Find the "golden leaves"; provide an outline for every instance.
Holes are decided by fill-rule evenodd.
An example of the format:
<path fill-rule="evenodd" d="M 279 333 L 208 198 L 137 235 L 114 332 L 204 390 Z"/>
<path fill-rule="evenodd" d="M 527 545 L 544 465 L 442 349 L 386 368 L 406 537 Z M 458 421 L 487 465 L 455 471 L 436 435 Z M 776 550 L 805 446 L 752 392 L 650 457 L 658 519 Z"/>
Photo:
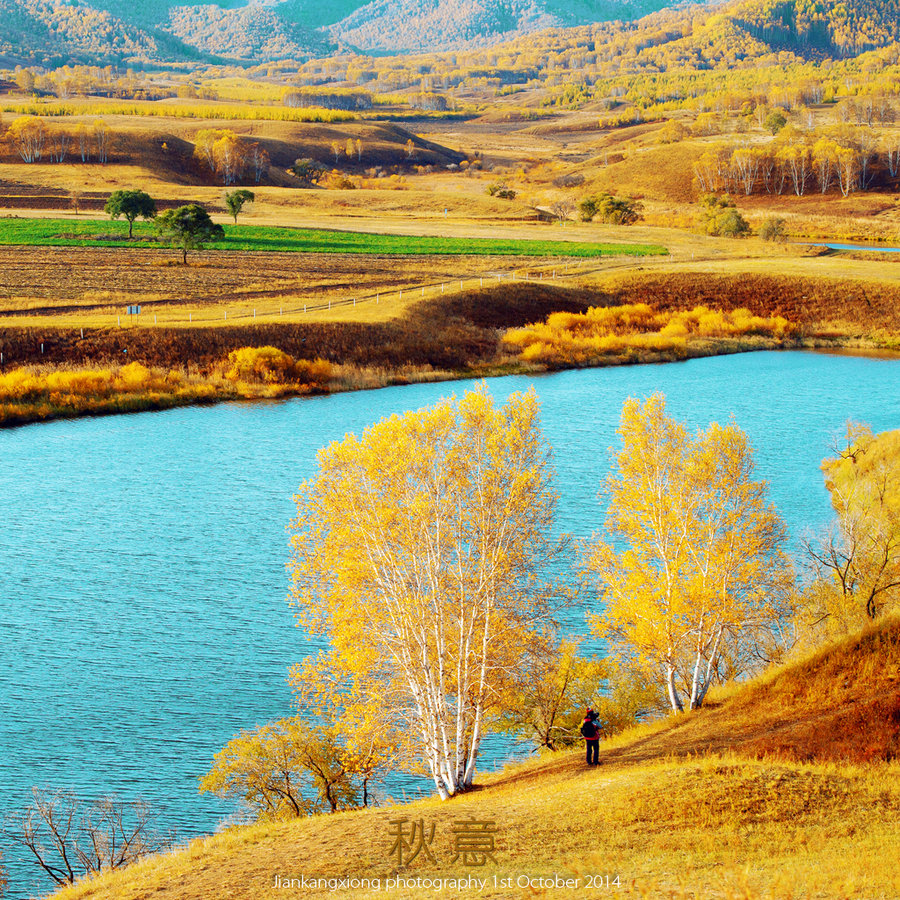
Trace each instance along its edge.
<path fill-rule="evenodd" d="M 604 632 L 656 668 L 668 669 L 672 694 L 677 669 L 690 684 L 692 706 L 700 703 L 705 690 L 697 681 L 702 666 L 706 685 L 727 638 L 739 649 L 743 635 L 778 620 L 782 608 L 771 599 L 781 594 L 789 580 L 789 567 L 782 549 L 786 533 L 777 512 L 765 502 L 765 482 L 753 481 L 753 457 L 745 435 L 733 423 L 723 426 L 715 423 L 691 438 L 684 425 L 666 416 L 664 396 L 657 394 L 642 403 L 630 398 L 624 405 L 619 433 L 625 444 L 617 459 L 617 471 L 609 477 L 607 487 L 611 500 L 607 516 L 607 531 L 617 544 L 598 542 L 591 550 L 586 564 L 599 578 L 607 606 L 602 616 Z"/>

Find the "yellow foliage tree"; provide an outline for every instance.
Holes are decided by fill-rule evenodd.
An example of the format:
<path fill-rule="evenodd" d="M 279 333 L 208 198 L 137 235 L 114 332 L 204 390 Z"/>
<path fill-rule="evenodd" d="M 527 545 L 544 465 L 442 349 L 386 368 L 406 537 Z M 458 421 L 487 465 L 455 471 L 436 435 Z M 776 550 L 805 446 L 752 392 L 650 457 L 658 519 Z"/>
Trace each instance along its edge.
<path fill-rule="evenodd" d="M 807 545 L 818 567 L 818 577 L 830 590 L 819 591 L 818 596 L 836 593 L 836 603 L 826 604 L 819 617 L 846 618 L 850 627 L 875 618 L 884 611 L 900 607 L 900 432 L 887 432 L 876 437 L 868 427 L 856 425 L 848 429 L 847 446 L 833 458 L 826 459 L 822 466 L 837 520 L 831 532 L 819 546 Z"/>
<path fill-rule="evenodd" d="M 223 183 L 227 186 L 234 184 L 242 178 L 247 164 L 247 156 L 246 149 L 242 141 L 232 132 L 225 132 L 212 144 L 212 153 L 215 171 L 223 179 Z"/>
<path fill-rule="evenodd" d="M 557 641 L 553 635 L 534 635 L 527 644 L 524 662 L 511 680 L 497 721 L 504 730 L 527 734 L 538 748 L 556 750 L 581 742 L 580 728 L 587 707 L 591 707 L 599 715 L 599 724 L 604 734 L 610 735 L 634 724 L 644 715 L 660 706 L 660 691 L 638 672 L 617 664 L 613 659 L 581 654 L 579 640 L 569 638 Z"/>
<path fill-rule="evenodd" d="M 47 136 L 47 131 L 42 119 L 37 116 L 19 116 L 12 122 L 6 134 L 6 139 L 10 142 L 24 162 L 29 163 L 41 161 Z"/>
<path fill-rule="evenodd" d="M 541 569 L 561 548 L 547 539 L 554 509 L 547 450 L 538 427 L 538 401 L 534 392 L 513 395 L 505 406 L 497 409 L 485 387 L 432 407 L 381 421 L 358 437 L 350 435 L 319 452 L 319 476 L 303 484 L 297 496 L 298 516 L 293 524 L 292 599 L 301 625 L 330 639 L 331 649 L 294 672 L 294 683 L 303 693 L 334 701 L 350 720 L 360 753 L 371 734 L 411 742 L 410 750 L 430 774 L 443 800 L 472 785 L 486 715 L 502 694 L 504 682 L 521 663 L 527 636 L 548 623 L 548 593 L 542 590 Z"/>
<path fill-rule="evenodd" d="M 631 398 L 624 405 L 619 433 L 625 443 L 607 483 L 610 500 L 605 528 L 616 543 L 597 541 L 588 554 L 588 568 L 598 576 L 606 609 L 595 621 L 598 631 L 649 670 L 663 676 L 670 705 L 675 711 L 692 708 L 701 706 L 712 681 L 730 661 L 733 671 L 752 649 L 757 638 L 786 621 L 790 568 L 783 551 L 785 529 L 774 507 L 765 504 L 766 482 L 753 480 L 753 455 L 745 435 L 733 423 L 724 427 L 715 423 L 692 438 L 684 425 L 666 416 L 664 396 L 656 394 L 643 403 Z"/>
<path fill-rule="evenodd" d="M 246 804 L 260 821 L 297 817 L 359 806 L 358 790 L 353 778 L 354 772 L 342 752 L 334 733 L 328 729 L 310 727 L 297 717 L 273 723 L 235 737 L 215 756 L 212 768 L 200 781 L 199 790 L 220 796 L 238 798 Z"/>

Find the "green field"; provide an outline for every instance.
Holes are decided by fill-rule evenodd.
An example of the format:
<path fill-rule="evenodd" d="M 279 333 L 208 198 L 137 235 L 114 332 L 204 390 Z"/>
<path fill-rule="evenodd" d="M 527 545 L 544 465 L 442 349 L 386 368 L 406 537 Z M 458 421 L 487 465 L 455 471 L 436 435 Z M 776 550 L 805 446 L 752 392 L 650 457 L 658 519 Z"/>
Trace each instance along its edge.
<path fill-rule="evenodd" d="M 445 238 L 430 236 L 410 236 L 248 225 L 224 225 L 226 240 L 207 244 L 210 250 L 327 253 L 346 253 L 368 255 L 434 255 L 563 257 L 634 256 L 665 255 L 668 251 L 660 245 L 634 244 L 585 243 L 565 241 Z M 127 223 L 123 221 L 4 218 L 0 220 L 0 245 L 136 247 L 159 247 L 152 223 L 135 222 L 133 241 L 127 239 Z"/>

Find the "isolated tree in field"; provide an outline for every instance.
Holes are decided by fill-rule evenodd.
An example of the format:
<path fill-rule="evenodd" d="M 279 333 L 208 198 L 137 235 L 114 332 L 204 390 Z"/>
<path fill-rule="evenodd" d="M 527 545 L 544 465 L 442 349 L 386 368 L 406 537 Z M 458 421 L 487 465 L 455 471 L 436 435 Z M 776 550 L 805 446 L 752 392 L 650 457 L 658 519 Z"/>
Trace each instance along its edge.
<path fill-rule="evenodd" d="M 298 817 L 359 806 L 359 792 L 351 763 L 344 756 L 333 731 L 320 727 L 314 729 L 297 717 L 279 721 L 235 737 L 216 755 L 210 772 L 200 780 L 199 791 L 242 800 L 254 813 L 259 821 Z"/>
<path fill-rule="evenodd" d="M 71 884 L 83 876 L 123 867 L 148 855 L 170 848 L 174 840 L 174 835 L 163 835 L 154 831 L 152 810 L 143 802 L 126 802 L 113 797 L 104 798 L 86 805 L 72 793 L 36 789 L 32 790 L 33 800 L 21 814 L 8 820 L 3 829 L 9 839 L 27 849 L 37 863 L 57 885 Z"/>
<path fill-rule="evenodd" d="M 815 592 L 823 606 L 818 616 L 844 619 L 852 629 L 867 620 L 873 620 L 887 610 L 900 608 L 900 432 L 890 432 L 875 436 L 867 426 L 854 425 L 848 428 L 847 445 L 833 458 L 826 459 L 822 466 L 837 519 L 830 533 L 819 543 L 806 545 L 816 564 L 820 590 Z"/>
<path fill-rule="evenodd" d="M 239 189 L 225 194 L 225 203 L 229 212 L 233 217 L 236 225 L 238 216 L 246 205 L 252 204 L 255 200 L 255 195 L 252 191 L 245 189 Z"/>
<path fill-rule="evenodd" d="M 157 213 L 155 201 L 145 192 L 138 190 L 118 190 L 113 193 L 106 202 L 104 210 L 113 220 L 123 217 L 128 221 L 129 229 L 129 240 L 133 235 L 133 223 L 139 217 L 148 220 L 155 218 Z"/>
<path fill-rule="evenodd" d="M 485 387 L 429 408 L 384 420 L 357 437 L 351 434 L 320 452 L 318 477 L 301 485 L 294 529 L 292 602 L 305 629 L 328 635 L 333 648 L 302 667 L 301 678 L 342 687 L 342 705 L 360 724 L 360 732 L 390 733 L 413 743 L 413 751 L 430 774 L 443 800 L 472 786 L 487 713 L 499 700 L 505 682 L 521 664 L 529 634 L 547 624 L 549 600 L 541 580 L 544 567 L 561 549 L 548 538 L 554 506 L 547 450 L 538 429 L 538 402 L 534 393 L 513 395 L 504 407 L 496 408 Z"/>
<path fill-rule="evenodd" d="M 187 252 L 191 250 L 202 251 L 206 242 L 224 239 L 224 231 L 221 225 L 213 223 L 205 209 L 196 203 L 165 211 L 155 219 L 156 227 L 161 238 L 175 248 L 180 249 L 183 254 L 183 264 L 187 263 Z"/>
<path fill-rule="evenodd" d="M 609 540 L 596 540 L 588 556 L 588 567 L 598 578 L 606 610 L 595 620 L 601 635 L 663 681 L 672 710 L 700 707 L 714 678 L 740 670 L 759 636 L 779 627 L 788 615 L 785 598 L 790 584 L 790 569 L 783 551 L 786 531 L 776 510 L 766 503 L 766 482 L 753 480 L 753 455 L 745 434 L 735 425 L 713 425 L 691 437 L 684 425 L 666 416 L 664 397 L 658 393 L 642 404 L 633 398 L 625 402 L 619 432 L 624 444 L 606 484 L 610 500 L 605 522 Z"/>
<path fill-rule="evenodd" d="M 551 212 L 557 220 L 559 224 L 563 224 L 571 217 L 575 210 L 575 203 L 570 197 L 554 202 L 551 207 Z"/>

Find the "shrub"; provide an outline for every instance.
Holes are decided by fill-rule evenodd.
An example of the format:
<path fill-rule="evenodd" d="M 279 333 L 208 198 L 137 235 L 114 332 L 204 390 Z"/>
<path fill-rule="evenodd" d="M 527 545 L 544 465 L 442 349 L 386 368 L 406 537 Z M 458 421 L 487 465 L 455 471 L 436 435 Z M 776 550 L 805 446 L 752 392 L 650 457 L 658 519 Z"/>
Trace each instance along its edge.
<path fill-rule="evenodd" d="M 290 355 L 272 346 L 244 347 L 229 353 L 228 360 L 230 368 L 225 375 L 228 380 L 261 383 L 283 383 L 293 380 L 295 361 Z"/>
<path fill-rule="evenodd" d="M 582 221 L 591 221 L 597 218 L 606 224 L 627 225 L 632 224 L 640 219 L 642 207 L 640 203 L 632 199 L 615 197 L 607 193 L 587 198 L 579 203 L 579 214 Z"/>
<path fill-rule="evenodd" d="M 701 229 L 707 234 L 714 236 L 722 236 L 739 237 L 749 233 L 751 227 L 736 208 L 733 200 L 728 197 L 719 197 L 715 195 L 706 195 L 700 198 L 701 211 L 700 216 Z"/>
<path fill-rule="evenodd" d="M 771 216 L 765 220 L 760 228 L 759 235 L 762 240 L 767 241 L 784 241 L 786 238 L 785 220 L 777 217 Z"/>
<path fill-rule="evenodd" d="M 669 119 L 658 133 L 657 138 L 659 144 L 668 144 L 680 142 L 687 136 L 688 132 L 684 125 L 676 119 Z"/>
<path fill-rule="evenodd" d="M 290 171 L 306 186 L 310 187 L 319 184 L 322 179 L 326 176 L 327 170 L 326 166 L 314 159 L 310 158 L 301 158 L 296 160 Z"/>
<path fill-rule="evenodd" d="M 501 199 L 514 200 L 518 193 L 504 182 L 496 182 L 489 185 L 486 192 L 491 196 L 497 197 Z"/>
<path fill-rule="evenodd" d="M 591 307 L 584 313 L 552 313 L 545 322 L 507 330 L 503 341 L 518 349 L 522 361 L 550 364 L 589 364 L 617 355 L 629 356 L 639 352 L 664 352 L 677 356 L 686 355 L 690 341 L 757 336 L 781 340 L 795 329 L 786 319 L 776 316 L 766 318 L 754 316 L 745 308 L 728 311 L 713 310 L 701 304 L 689 310 L 675 312 L 658 311 L 644 302 L 613 307 Z"/>
<path fill-rule="evenodd" d="M 272 346 L 246 347 L 230 352 L 226 365 L 225 378 L 235 382 L 266 384 L 300 384 L 315 388 L 324 388 L 332 376 L 332 366 L 328 361 L 320 359 L 312 360 L 296 360 L 290 355 Z"/>

